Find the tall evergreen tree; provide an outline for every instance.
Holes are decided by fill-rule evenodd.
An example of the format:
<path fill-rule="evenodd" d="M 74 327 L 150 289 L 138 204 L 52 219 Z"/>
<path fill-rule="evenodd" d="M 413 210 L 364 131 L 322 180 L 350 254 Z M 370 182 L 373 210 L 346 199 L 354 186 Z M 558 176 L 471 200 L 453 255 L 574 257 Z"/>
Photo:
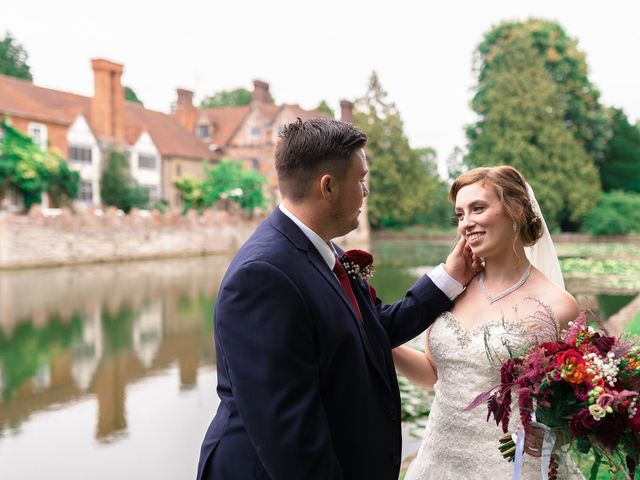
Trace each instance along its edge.
<path fill-rule="evenodd" d="M 640 129 L 630 123 L 623 110 L 611 107 L 612 129 L 611 136 L 605 154 L 605 159 L 600 170 L 603 191 L 621 190 L 640 193 Z"/>
<path fill-rule="evenodd" d="M 411 148 L 403 130 L 403 123 L 395 104 L 387 99 L 387 94 L 383 89 L 375 72 L 372 72 L 367 93 L 355 102 L 354 124 L 368 134 L 367 154 L 369 161 L 369 176 L 370 194 L 368 199 L 369 219 L 371 226 L 375 228 L 403 226 L 411 223 L 419 209 L 426 208 L 436 187 L 435 179 L 428 175 L 417 152 Z"/>
<path fill-rule="evenodd" d="M 580 144 L 565 127 L 565 105 L 561 100 L 557 86 L 545 68 L 543 59 L 537 54 L 528 32 L 514 32 L 509 42 L 496 51 L 491 59 L 492 67 L 481 80 L 482 96 L 474 99 L 472 106 L 481 118 L 477 123 L 468 128 L 469 152 L 465 160 L 471 167 L 506 164 L 516 167 L 523 173 L 534 188 L 546 219 L 553 225 L 576 223 L 587 214 L 596 203 L 600 187 L 597 169 L 591 159 Z"/>
<path fill-rule="evenodd" d="M 32 81 L 33 79 L 30 71 L 30 67 L 27 62 L 28 58 L 28 54 L 21 44 L 16 41 L 8 31 L 2 40 L 0 40 L 0 74 L 2 74 Z"/>
<path fill-rule="evenodd" d="M 567 34 L 563 27 L 556 22 L 534 18 L 523 22 L 506 21 L 499 24 L 486 33 L 476 52 L 474 65 L 479 81 L 479 87 L 473 103 L 482 110 L 487 101 L 486 92 L 491 89 L 491 84 L 487 80 L 494 68 L 499 68 L 499 53 L 522 34 L 529 37 L 533 50 L 532 55 L 542 60 L 543 66 L 556 86 L 556 95 L 564 110 L 562 117 L 565 125 L 598 166 L 602 162 L 609 132 L 609 122 L 605 110 L 599 101 L 600 93 L 588 76 L 588 67 L 585 53 L 578 48 L 578 42 Z"/>

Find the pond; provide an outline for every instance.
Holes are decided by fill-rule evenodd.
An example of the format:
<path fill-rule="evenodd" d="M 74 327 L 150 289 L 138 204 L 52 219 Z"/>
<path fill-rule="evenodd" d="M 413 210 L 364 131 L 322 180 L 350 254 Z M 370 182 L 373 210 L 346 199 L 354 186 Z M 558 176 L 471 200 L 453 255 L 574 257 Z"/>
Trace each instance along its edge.
<path fill-rule="evenodd" d="M 230 260 L 229 256 L 206 257 L 0 272 L 0 478 L 16 480 L 39 478 L 91 479 L 136 478 L 172 479 L 194 477 L 201 440 L 217 406 L 215 360 L 212 339 L 212 310 L 220 282 Z M 383 240 L 371 244 L 378 265 L 373 282 L 381 297 L 388 301 L 400 298 L 419 275 L 419 267 L 438 264 L 449 252 L 448 244 L 430 244 L 422 240 L 398 241 Z M 607 318 L 631 300 L 635 291 L 623 290 L 624 296 L 609 287 L 600 293 L 582 279 L 580 285 L 591 304 Z M 407 450 L 413 448 L 408 440 Z"/>

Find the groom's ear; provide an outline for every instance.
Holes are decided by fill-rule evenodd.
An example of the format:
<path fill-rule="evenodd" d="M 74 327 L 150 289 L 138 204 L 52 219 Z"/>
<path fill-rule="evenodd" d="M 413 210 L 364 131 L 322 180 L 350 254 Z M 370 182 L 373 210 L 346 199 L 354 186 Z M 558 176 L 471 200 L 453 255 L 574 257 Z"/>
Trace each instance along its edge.
<path fill-rule="evenodd" d="M 326 201 L 331 201 L 335 198 L 337 191 L 337 183 L 335 177 L 329 174 L 324 174 L 320 179 L 320 188 L 322 196 Z"/>

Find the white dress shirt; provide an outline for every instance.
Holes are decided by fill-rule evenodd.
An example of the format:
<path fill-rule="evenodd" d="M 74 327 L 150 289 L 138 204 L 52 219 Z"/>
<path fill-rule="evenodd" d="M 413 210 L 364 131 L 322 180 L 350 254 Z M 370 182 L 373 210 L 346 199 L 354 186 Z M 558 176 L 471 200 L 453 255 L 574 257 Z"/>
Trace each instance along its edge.
<path fill-rule="evenodd" d="M 326 243 L 320 236 L 301 221 L 281 203 L 279 207 L 282 212 L 296 224 L 312 243 L 325 261 L 332 272 L 335 264 L 337 254 L 334 246 L 332 242 Z M 465 287 L 448 274 L 444 268 L 444 264 L 441 264 L 431 271 L 428 275 L 432 282 L 448 297 L 453 301 L 459 295 L 464 291 Z"/>

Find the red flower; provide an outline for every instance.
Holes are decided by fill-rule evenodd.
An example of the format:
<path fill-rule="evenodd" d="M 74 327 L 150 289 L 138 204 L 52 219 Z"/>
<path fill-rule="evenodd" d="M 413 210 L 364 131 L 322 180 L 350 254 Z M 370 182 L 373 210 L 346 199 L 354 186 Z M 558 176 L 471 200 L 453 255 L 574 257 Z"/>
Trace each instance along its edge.
<path fill-rule="evenodd" d="M 355 279 L 359 277 L 361 280 L 368 281 L 373 275 L 374 268 L 373 265 L 373 256 L 369 253 L 362 250 L 355 249 L 351 250 L 345 251 L 339 260 L 342 264 L 349 275 Z"/>
<path fill-rule="evenodd" d="M 546 342 L 539 345 L 544 349 L 545 355 L 549 356 L 557 353 L 558 352 L 566 350 L 572 348 L 572 346 L 566 343 L 562 342 Z"/>
<path fill-rule="evenodd" d="M 357 249 L 352 249 L 344 252 L 340 260 L 343 264 L 346 261 L 351 262 L 357 265 L 361 268 L 365 268 L 373 264 L 373 256 L 369 253 L 365 251 Z"/>
<path fill-rule="evenodd" d="M 554 363 L 562 369 L 562 378 L 571 383 L 578 384 L 583 382 L 587 378 L 586 363 L 581 354 L 577 351 L 572 349 L 561 351 L 556 357 Z"/>

